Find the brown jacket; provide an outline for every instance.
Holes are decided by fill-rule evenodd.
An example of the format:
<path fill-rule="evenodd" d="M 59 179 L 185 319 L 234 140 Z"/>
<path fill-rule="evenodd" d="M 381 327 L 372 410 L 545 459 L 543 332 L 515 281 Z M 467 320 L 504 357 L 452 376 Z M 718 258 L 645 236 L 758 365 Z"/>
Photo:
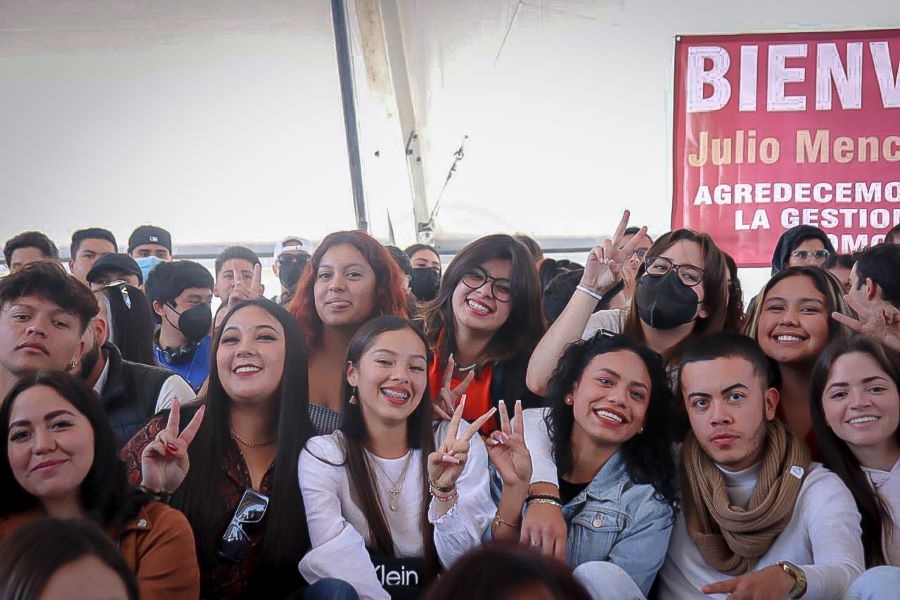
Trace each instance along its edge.
<path fill-rule="evenodd" d="M 200 593 L 200 579 L 193 535 L 190 525 L 182 513 L 160 502 L 151 501 L 140 509 L 136 517 L 111 535 L 136 577 L 142 600 L 196 600 Z M 0 520 L 0 542 L 16 528 L 46 516 L 42 510 L 35 509 Z"/>

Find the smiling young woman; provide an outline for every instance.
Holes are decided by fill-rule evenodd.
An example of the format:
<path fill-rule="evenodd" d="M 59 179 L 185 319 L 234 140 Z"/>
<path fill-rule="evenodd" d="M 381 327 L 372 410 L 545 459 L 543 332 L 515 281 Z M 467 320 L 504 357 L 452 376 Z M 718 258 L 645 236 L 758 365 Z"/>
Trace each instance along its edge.
<path fill-rule="evenodd" d="M 540 405 L 541 399 L 529 391 L 525 384 L 525 373 L 531 352 L 544 331 L 539 279 L 531 256 L 525 246 L 508 235 L 497 234 L 479 238 L 461 250 L 449 265 L 436 298 L 424 306 L 423 313 L 426 335 L 436 351 L 429 368 L 430 389 L 439 413 L 449 418 L 464 392 L 467 398 L 464 418 L 473 420 L 504 399 L 511 402 L 519 398 L 527 408 Z M 485 432 L 497 429 L 500 422 L 495 419 L 486 423 Z"/>
<path fill-rule="evenodd" d="M 0 486 L 4 491 L 0 498 L 0 540 L 22 525 L 46 516 L 67 519 L 88 519 L 101 526 L 115 542 L 136 577 L 142 596 L 193 599 L 199 595 L 199 575 L 191 527 L 182 514 L 128 485 L 126 466 L 117 457 L 115 437 L 98 398 L 83 382 L 61 372 L 45 371 L 25 375 L 8 395 L 0 409 L 0 435 L 4 460 L 0 460 Z"/>
<path fill-rule="evenodd" d="M 772 276 L 759 295 L 757 304 L 744 329 L 744 333 L 757 340 L 765 355 L 778 364 L 780 377 L 777 387 L 779 391 L 778 418 L 809 445 L 814 459 L 819 458 L 812 429 L 808 392 L 813 365 L 830 341 L 846 338 L 850 331 L 832 318 L 832 312 L 851 314 L 842 297 L 842 289 L 835 278 L 819 267 L 801 267 L 789 267 Z"/>

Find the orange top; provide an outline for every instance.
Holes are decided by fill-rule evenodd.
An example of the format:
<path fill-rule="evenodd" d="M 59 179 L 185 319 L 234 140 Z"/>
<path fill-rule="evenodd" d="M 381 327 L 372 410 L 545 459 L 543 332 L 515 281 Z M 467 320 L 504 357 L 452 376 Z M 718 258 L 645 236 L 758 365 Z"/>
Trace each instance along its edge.
<path fill-rule="evenodd" d="M 466 391 L 466 405 L 463 412 L 463 419 L 472 422 L 488 411 L 492 406 L 490 391 L 492 379 L 492 366 L 485 366 L 471 382 Z M 444 371 L 440 369 L 437 355 L 435 355 L 429 370 L 429 383 L 432 398 L 437 398 L 440 391 Z M 481 427 L 481 432 L 486 435 L 490 433 L 496 429 L 496 419 L 490 419 Z M 453 377 L 451 381 L 451 390 L 459 385 L 463 380 Z"/>

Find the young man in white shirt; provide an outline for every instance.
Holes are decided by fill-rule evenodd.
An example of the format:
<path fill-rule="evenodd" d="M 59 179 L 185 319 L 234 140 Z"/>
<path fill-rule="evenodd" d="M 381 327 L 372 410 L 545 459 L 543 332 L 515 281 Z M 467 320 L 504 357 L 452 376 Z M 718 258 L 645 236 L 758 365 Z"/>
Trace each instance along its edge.
<path fill-rule="evenodd" d="M 658 577 L 660 597 L 670 599 L 719 597 L 764 599 L 805 598 L 811 599 L 842 598 L 851 582 L 864 570 L 860 520 L 852 496 L 837 476 L 811 460 L 803 442 L 773 418 L 779 398 L 767 361 L 755 341 L 739 334 L 720 333 L 702 338 L 684 353 L 680 368 L 678 392 L 691 426 L 682 448 L 682 511 L 678 514 L 665 563 Z"/>

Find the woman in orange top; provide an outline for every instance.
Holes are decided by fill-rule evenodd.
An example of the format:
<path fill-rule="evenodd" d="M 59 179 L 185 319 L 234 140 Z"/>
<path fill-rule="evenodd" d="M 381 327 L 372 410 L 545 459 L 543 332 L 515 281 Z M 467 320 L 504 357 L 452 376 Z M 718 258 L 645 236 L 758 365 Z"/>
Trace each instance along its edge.
<path fill-rule="evenodd" d="M 125 465 L 118 459 L 115 438 L 96 394 L 80 380 L 60 372 L 45 371 L 24 376 L 11 391 L 0 409 L 0 434 L 4 459 L 0 462 L 0 540 L 23 524 L 48 516 L 64 519 L 83 518 L 99 523 L 115 542 L 136 577 L 141 597 L 194 600 L 200 595 L 200 580 L 193 535 L 189 523 L 181 513 L 128 485 Z"/>
<path fill-rule="evenodd" d="M 541 404 L 541 398 L 529 391 L 525 384 L 525 374 L 530 353 L 544 332 L 540 283 L 532 257 L 525 246 L 509 235 L 497 234 L 476 239 L 461 250 L 449 265 L 436 298 L 423 308 L 425 332 L 434 348 L 434 358 L 428 371 L 432 397 L 436 399 L 436 412 L 448 419 L 464 391 L 467 397 L 463 419 L 473 421 L 503 399 L 509 404 L 521 399 L 526 409 Z M 486 433 L 498 428 L 499 420 L 491 419 L 481 430 Z"/>

